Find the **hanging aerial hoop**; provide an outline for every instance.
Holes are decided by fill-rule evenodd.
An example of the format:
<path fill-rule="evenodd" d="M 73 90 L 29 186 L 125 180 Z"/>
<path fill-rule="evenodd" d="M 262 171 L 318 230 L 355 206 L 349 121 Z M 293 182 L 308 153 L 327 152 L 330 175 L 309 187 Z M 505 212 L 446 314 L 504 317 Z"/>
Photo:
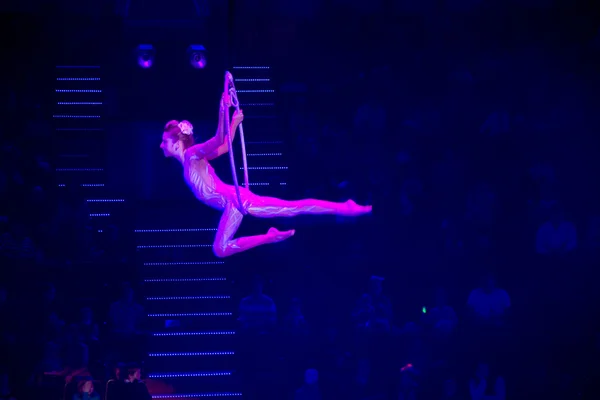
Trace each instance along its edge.
<path fill-rule="evenodd" d="M 233 181 L 238 199 L 238 210 L 244 215 L 248 213 L 243 204 L 238 182 L 233 149 L 233 141 L 231 136 L 231 132 L 229 124 L 229 118 L 227 118 L 225 125 L 226 133 L 228 144 L 229 155 Z M 233 76 L 230 72 L 226 71 L 225 75 L 224 92 L 228 94 L 232 106 L 239 112 L 239 103 L 236 90 L 235 89 Z M 244 175 L 244 184 L 246 189 L 249 190 L 249 182 L 247 161 L 243 126 L 241 122 L 239 125 L 239 134 L 241 145 L 243 165 Z"/>

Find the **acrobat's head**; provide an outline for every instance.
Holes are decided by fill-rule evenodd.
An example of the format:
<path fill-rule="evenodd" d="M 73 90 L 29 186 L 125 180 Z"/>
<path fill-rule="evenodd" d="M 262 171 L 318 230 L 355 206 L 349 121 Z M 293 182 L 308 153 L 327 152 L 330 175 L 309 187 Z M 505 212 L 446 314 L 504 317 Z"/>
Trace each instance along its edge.
<path fill-rule="evenodd" d="M 194 145 L 193 128 L 192 124 L 185 120 L 180 122 L 173 120 L 168 122 L 165 126 L 160 147 L 163 151 L 165 157 L 176 157 L 180 158 L 186 149 Z"/>

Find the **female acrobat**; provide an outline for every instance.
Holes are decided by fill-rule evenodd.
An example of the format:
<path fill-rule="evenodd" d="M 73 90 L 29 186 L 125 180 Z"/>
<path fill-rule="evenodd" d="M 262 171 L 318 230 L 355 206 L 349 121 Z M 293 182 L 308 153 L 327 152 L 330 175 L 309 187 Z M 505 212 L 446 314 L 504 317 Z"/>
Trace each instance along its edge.
<path fill-rule="evenodd" d="M 233 137 L 244 116 L 241 110 L 235 112 L 230 123 L 229 118 L 229 107 L 231 107 L 231 98 L 224 92 L 220 104 L 218 129 L 215 136 L 204 143 L 194 144 L 193 127 L 188 121 L 170 121 L 165 126 L 160 147 L 163 151 L 165 156 L 175 158 L 184 166 L 184 178 L 198 200 L 211 207 L 223 211 L 219 224 L 213 246 L 213 251 L 217 257 L 227 257 L 263 244 L 280 242 L 294 235 L 295 230 L 281 231 L 271 227 L 266 234 L 246 237 L 233 238 L 242 221 L 244 213 L 260 218 L 283 217 L 291 217 L 301 214 L 333 214 L 347 216 L 356 216 L 370 213 L 373 207 L 357 205 L 352 199 L 342 203 L 311 199 L 289 201 L 276 198 L 259 196 L 242 187 L 239 188 L 242 202 L 240 206 L 235 187 L 224 183 L 218 178 L 209 162 L 214 159 L 228 152 L 228 141 L 224 139 L 227 127 Z"/>

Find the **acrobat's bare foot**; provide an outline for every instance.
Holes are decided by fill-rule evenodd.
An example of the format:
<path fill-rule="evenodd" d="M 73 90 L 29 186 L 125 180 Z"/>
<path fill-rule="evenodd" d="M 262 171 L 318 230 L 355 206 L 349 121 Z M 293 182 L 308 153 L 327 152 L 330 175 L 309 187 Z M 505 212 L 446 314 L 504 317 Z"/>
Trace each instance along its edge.
<path fill-rule="evenodd" d="M 271 227 L 266 235 L 270 237 L 269 243 L 275 243 L 280 242 L 287 239 L 291 237 L 295 234 L 295 230 L 282 231 L 276 230 L 278 229 Z"/>
<path fill-rule="evenodd" d="M 352 200 L 350 198 L 345 204 L 347 208 L 347 215 L 351 216 L 371 213 L 372 211 L 372 206 L 370 205 L 367 206 L 359 205 Z"/>

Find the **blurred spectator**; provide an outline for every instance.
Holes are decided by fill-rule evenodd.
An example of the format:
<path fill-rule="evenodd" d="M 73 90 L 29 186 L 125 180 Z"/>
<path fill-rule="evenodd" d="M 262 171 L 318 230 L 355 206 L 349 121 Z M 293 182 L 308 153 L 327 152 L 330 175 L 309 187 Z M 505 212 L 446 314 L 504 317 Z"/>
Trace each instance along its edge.
<path fill-rule="evenodd" d="M 469 388 L 472 400 L 504 400 L 506 397 L 506 388 L 504 380 L 501 376 L 497 376 L 495 379 L 491 378 L 488 364 L 480 363 L 477 367 L 474 378 L 469 381 Z"/>
<path fill-rule="evenodd" d="M 94 322 L 93 318 L 93 314 L 91 309 L 87 307 L 83 307 L 80 311 L 80 320 L 77 327 L 79 332 L 82 343 L 89 344 L 98 340 L 99 336 L 99 331 L 98 324 Z"/>
<path fill-rule="evenodd" d="M 151 400 L 152 398 L 145 383 L 141 379 L 141 369 L 138 367 L 130 367 L 128 370 L 128 375 L 123 386 L 123 394 L 122 398 L 130 400 Z"/>
<path fill-rule="evenodd" d="M 117 360 L 137 360 L 142 359 L 144 351 L 145 339 L 142 328 L 145 317 L 143 307 L 134 301 L 134 291 L 127 283 L 122 285 L 121 292 L 121 298 L 110 306 L 108 318 L 109 320 L 109 336 L 110 343 L 106 346 L 113 352 L 108 359 Z"/>
<path fill-rule="evenodd" d="M 457 400 L 461 399 L 460 395 L 458 393 L 458 385 L 455 379 L 449 379 L 444 381 L 442 388 L 442 395 L 441 400 Z"/>
<path fill-rule="evenodd" d="M 435 306 L 426 311 L 422 318 L 423 323 L 432 328 L 438 335 L 446 336 L 455 331 L 458 321 L 456 313 L 452 307 L 447 304 L 445 289 L 437 289 L 435 297 Z"/>
<path fill-rule="evenodd" d="M 90 380 L 82 380 L 77 385 L 77 393 L 73 395 L 72 400 L 100 400 L 101 398 L 99 394 L 95 392 L 93 382 Z"/>
<path fill-rule="evenodd" d="M 65 365 L 72 371 L 87 369 L 89 362 L 89 349 L 87 345 L 80 340 L 82 339 L 77 324 L 70 324 L 65 333 L 63 344 L 63 350 Z"/>
<path fill-rule="evenodd" d="M 301 309 L 301 301 L 297 298 L 293 298 L 290 305 L 290 309 L 285 316 L 283 321 L 284 327 L 284 331 L 294 336 L 305 336 L 308 332 L 308 326 L 304 316 Z"/>
<path fill-rule="evenodd" d="M 483 280 L 481 287 L 472 290 L 468 298 L 467 304 L 470 310 L 477 321 L 486 325 L 499 326 L 504 324 L 506 318 L 507 312 L 511 305 L 510 297 L 504 289 L 497 288 L 495 279 L 492 274 L 488 274 Z"/>
<path fill-rule="evenodd" d="M 110 306 L 109 315 L 110 332 L 120 336 L 129 337 L 141 333 L 141 327 L 144 316 L 144 311 L 143 307 L 134 301 L 134 291 L 128 284 L 124 284 L 122 288 L 121 298 Z"/>
<path fill-rule="evenodd" d="M 56 247 L 57 252 L 55 255 L 60 258 L 65 258 L 70 261 L 87 256 L 91 246 L 91 236 L 88 227 L 90 219 L 90 211 L 88 205 L 83 196 L 79 187 L 70 184 L 67 188 L 66 197 L 58 201 L 54 217 L 53 228 L 53 236 L 60 239 L 60 246 Z"/>
<path fill-rule="evenodd" d="M 124 363 L 118 363 L 114 368 L 112 377 L 106 382 L 105 397 L 108 400 L 121 400 L 124 391 L 125 377 L 127 373 L 127 369 Z"/>
<path fill-rule="evenodd" d="M 256 276 L 253 280 L 252 287 L 252 293 L 240 301 L 239 310 L 239 320 L 243 329 L 252 331 L 258 333 L 265 333 L 271 330 L 274 326 L 277 320 L 276 307 L 274 301 L 269 297 L 263 293 L 263 281 L 261 277 Z"/>
<path fill-rule="evenodd" d="M 536 234 L 536 252 L 541 255 L 550 256 L 563 256 L 573 251 L 577 246 L 577 232 L 574 224 L 570 221 L 566 219 L 562 210 L 555 208 L 552 213 L 549 220 L 540 226 Z"/>
<path fill-rule="evenodd" d="M 294 400 L 321 400 L 322 396 L 318 384 L 318 371 L 314 369 L 309 369 L 305 371 L 305 382 L 303 386 L 296 391 L 294 396 Z"/>
<path fill-rule="evenodd" d="M 383 282 L 384 278 L 377 276 L 370 276 L 368 295 L 372 298 L 373 312 L 373 317 L 370 326 L 372 330 L 390 332 L 392 321 L 393 316 L 391 302 L 389 298 L 383 293 Z"/>
<path fill-rule="evenodd" d="M 408 364 L 401 368 L 398 395 L 398 400 L 416 400 L 418 396 L 417 395 L 417 391 L 419 386 L 416 379 L 417 373 L 415 369 L 412 364 Z"/>

